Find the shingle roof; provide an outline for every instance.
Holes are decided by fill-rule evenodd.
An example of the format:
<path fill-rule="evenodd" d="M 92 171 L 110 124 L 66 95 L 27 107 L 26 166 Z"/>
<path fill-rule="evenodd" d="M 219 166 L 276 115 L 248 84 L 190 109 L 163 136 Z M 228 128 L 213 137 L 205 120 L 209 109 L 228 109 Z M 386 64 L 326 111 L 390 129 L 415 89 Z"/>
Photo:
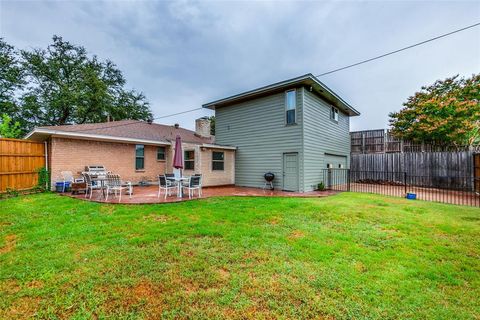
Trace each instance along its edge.
<path fill-rule="evenodd" d="M 175 140 L 176 136 L 179 134 L 183 142 L 203 144 L 203 143 L 210 144 L 214 143 L 214 137 L 207 138 L 199 136 L 193 131 L 182 128 L 176 128 L 173 126 L 144 122 L 146 121 L 128 120 L 121 121 L 117 121 L 101 123 L 71 125 L 51 126 L 37 127 L 40 129 L 44 129 L 76 133 L 104 135 L 114 137 L 137 139 L 151 140 L 169 142 Z"/>

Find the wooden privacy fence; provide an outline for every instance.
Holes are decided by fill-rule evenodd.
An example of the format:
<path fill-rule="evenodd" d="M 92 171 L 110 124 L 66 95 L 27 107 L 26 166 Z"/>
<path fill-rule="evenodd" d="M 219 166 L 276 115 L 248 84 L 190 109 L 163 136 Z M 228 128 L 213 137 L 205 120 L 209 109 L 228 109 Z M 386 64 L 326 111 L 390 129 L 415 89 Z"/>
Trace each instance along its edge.
<path fill-rule="evenodd" d="M 46 165 L 46 152 L 44 143 L 40 142 L 35 142 L 27 140 L 0 138 L 0 192 L 4 192 L 9 189 L 22 190 L 30 189 L 36 186 L 38 182 L 38 170 Z"/>
<path fill-rule="evenodd" d="M 358 154 L 383 153 L 408 152 L 447 152 L 470 151 L 480 151 L 480 145 L 470 146 L 448 145 L 437 143 L 416 143 L 411 141 L 395 138 L 389 130 L 379 129 L 377 130 L 369 130 L 350 132 L 351 144 L 351 154 Z"/>

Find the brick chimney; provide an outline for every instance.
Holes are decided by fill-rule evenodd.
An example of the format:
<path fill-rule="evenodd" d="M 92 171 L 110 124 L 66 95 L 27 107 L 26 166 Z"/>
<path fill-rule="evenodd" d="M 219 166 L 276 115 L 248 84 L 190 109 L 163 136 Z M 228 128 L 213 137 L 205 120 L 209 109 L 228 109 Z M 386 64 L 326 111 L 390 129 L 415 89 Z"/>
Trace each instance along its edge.
<path fill-rule="evenodd" d="M 206 117 L 201 117 L 203 118 L 196 119 L 195 122 L 195 131 L 198 136 L 207 138 L 211 137 L 210 131 L 211 127 L 210 120 Z"/>

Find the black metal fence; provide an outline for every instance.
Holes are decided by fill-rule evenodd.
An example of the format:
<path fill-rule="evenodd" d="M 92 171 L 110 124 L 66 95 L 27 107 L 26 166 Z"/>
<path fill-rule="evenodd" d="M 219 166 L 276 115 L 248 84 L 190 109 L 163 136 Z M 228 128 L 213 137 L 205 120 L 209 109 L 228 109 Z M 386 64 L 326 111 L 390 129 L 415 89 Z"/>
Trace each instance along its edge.
<path fill-rule="evenodd" d="M 362 171 L 355 171 L 348 169 L 325 169 L 323 173 L 323 181 L 326 189 L 340 191 L 345 191 L 373 193 L 392 196 L 405 197 L 408 195 L 421 200 L 480 207 L 480 194 L 475 192 L 474 185 L 479 183 L 478 178 L 474 178 L 470 176 L 418 176 L 410 175 L 404 172 Z"/>

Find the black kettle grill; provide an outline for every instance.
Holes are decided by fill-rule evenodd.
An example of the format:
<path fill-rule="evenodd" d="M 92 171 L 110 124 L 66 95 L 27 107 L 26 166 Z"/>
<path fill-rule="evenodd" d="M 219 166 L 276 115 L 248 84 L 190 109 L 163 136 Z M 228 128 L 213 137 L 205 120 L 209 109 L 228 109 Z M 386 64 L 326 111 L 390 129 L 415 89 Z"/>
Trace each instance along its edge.
<path fill-rule="evenodd" d="M 273 181 L 275 177 L 274 173 L 270 172 L 268 172 L 264 174 L 265 183 L 264 186 L 263 190 L 264 189 L 268 188 L 266 187 L 268 186 L 270 190 L 274 190 Z"/>

